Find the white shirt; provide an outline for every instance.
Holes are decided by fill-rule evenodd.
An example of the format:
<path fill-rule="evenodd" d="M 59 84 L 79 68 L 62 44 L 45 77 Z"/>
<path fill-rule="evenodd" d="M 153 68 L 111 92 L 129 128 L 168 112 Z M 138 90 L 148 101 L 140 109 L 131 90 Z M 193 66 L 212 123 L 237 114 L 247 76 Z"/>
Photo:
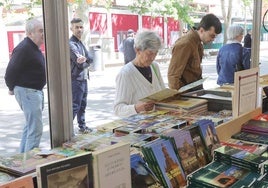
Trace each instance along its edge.
<path fill-rule="evenodd" d="M 132 62 L 130 62 L 122 67 L 116 78 L 116 92 L 114 104 L 114 110 L 116 115 L 122 117 L 127 117 L 137 113 L 135 109 L 134 104 L 138 103 L 140 99 L 159 91 L 165 88 L 165 86 L 157 63 L 153 62 L 151 66 L 152 78 L 152 83 L 149 82 L 139 71 Z"/>

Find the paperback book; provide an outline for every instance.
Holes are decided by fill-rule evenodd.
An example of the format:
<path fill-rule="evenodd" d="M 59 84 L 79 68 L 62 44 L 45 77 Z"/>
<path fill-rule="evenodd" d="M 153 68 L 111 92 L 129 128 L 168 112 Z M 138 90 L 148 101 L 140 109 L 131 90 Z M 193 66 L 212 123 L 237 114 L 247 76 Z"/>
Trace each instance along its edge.
<path fill-rule="evenodd" d="M 202 165 L 197 155 L 197 151 L 195 147 L 189 130 L 169 129 L 162 134 L 162 136 L 167 137 L 171 139 L 171 141 L 174 141 L 175 148 L 177 149 L 177 152 L 181 163 L 185 173 L 187 175 L 201 167 Z"/>
<path fill-rule="evenodd" d="M 62 159 L 41 165 L 37 165 L 36 169 L 38 188 L 59 187 L 84 187 L 93 188 L 93 180 L 92 159 L 92 155 L 90 152 L 86 152 L 86 153 Z"/>
<path fill-rule="evenodd" d="M 120 142 L 115 144 L 114 144 L 105 148 L 95 151 L 92 153 L 93 157 L 93 170 L 94 176 L 93 174 L 94 182 L 94 188 L 104 188 L 104 187 L 115 188 L 122 187 L 129 188 L 131 187 L 131 183 L 130 150 L 130 144 L 128 143 Z"/>

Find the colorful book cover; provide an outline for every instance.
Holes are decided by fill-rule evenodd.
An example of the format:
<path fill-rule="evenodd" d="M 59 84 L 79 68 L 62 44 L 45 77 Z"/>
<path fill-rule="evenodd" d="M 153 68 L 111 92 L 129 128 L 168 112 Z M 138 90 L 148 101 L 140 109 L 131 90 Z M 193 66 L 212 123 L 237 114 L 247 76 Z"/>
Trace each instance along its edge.
<path fill-rule="evenodd" d="M 8 157 L 0 157 L 0 167 L 1 171 L 7 172 L 16 176 L 22 176 L 28 174 L 29 174 L 35 171 L 37 165 L 43 164 L 46 163 L 60 159 L 65 158 L 65 156 L 60 154 L 52 154 L 44 156 L 42 155 L 38 155 L 38 153 L 42 150 L 37 148 L 32 150 L 25 153 L 21 153 Z"/>
<path fill-rule="evenodd" d="M 216 132 L 215 126 L 212 120 L 204 119 L 200 119 L 202 120 L 198 120 L 196 123 L 199 127 L 205 142 L 205 144 L 208 149 L 212 158 L 213 155 L 213 151 L 217 148 L 221 146 L 219 139 Z"/>
<path fill-rule="evenodd" d="M 131 176 L 132 188 L 159 188 L 163 186 L 160 183 L 160 182 L 153 172 L 145 162 L 140 154 L 135 153 L 130 156 L 131 166 Z"/>
<path fill-rule="evenodd" d="M 197 152 L 195 148 L 194 143 L 193 141 L 189 130 L 185 130 L 181 129 L 182 130 L 176 129 L 171 129 L 170 131 L 166 131 L 164 135 L 168 137 L 170 137 L 174 139 L 175 144 L 179 157 L 185 173 L 187 175 L 201 167 L 200 163 L 198 160 Z"/>
<path fill-rule="evenodd" d="M 93 188 L 93 181 L 92 158 L 92 154 L 89 152 L 83 154 L 70 157 L 41 165 L 37 165 L 36 169 L 37 177 L 38 188 L 59 187 L 84 187 Z"/>
<path fill-rule="evenodd" d="M 209 163 L 212 159 L 210 154 L 209 153 L 208 149 L 206 148 L 205 143 L 199 128 L 198 125 L 194 125 L 187 127 L 187 128 L 190 132 L 196 152 L 198 161 L 200 166 L 204 166 Z"/>
<path fill-rule="evenodd" d="M 235 166 L 222 163 L 220 162 L 214 161 L 212 162 L 206 166 L 198 170 L 193 173 L 188 177 L 189 181 L 201 184 L 205 187 L 220 187 L 225 188 L 230 187 L 234 188 L 239 187 L 249 187 L 254 181 L 260 177 L 262 175 L 258 173 L 252 172 L 250 170 Z"/>
<path fill-rule="evenodd" d="M 263 135 L 250 133 L 241 131 L 242 132 L 239 132 L 231 136 L 231 138 L 243 140 L 251 142 L 254 142 L 264 144 L 268 144 L 268 135 Z"/>
<path fill-rule="evenodd" d="M 249 152 L 257 154 L 261 154 L 266 151 L 267 151 L 267 145 L 263 144 L 256 143 L 252 142 L 242 141 L 244 140 L 233 139 L 231 138 L 226 141 L 221 141 L 221 145 L 226 145 L 236 148 L 245 150 Z"/>
<path fill-rule="evenodd" d="M 221 146 L 223 147 L 217 148 L 214 152 L 214 159 L 217 161 L 226 162 L 230 164 L 233 164 L 238 166 L 242 166 L 246 168 L 250 169 L 253 171 L 262 172 L 263 170 L 264 163 L 267 161 L 267 158 L 259 155 L 248 152 L 245 150 L 243 150 L 231 147 L 232 146 Z"/>
<path fill-rule="evenodd" d="M 260 134 L 264 134 L 268 135 L 268 121 L 264 121 L 252 119 L 242 125 L 241 130 L 245 132 L 250 131 L 248 132 L 254 133 L 256 130 L 256 133 Z"/>
<path fill-rule="evenodd" d="M 155 142 L 158 144 L 154 144 L 150 146 L 150 150 L 152 155 L 154 156 L 156 164 L 158 165 L 161 171 L 162 175 L 163 176 L 168 187 L 182 187 L 186 185 L 186 177 L 182 167 L 178 158 L 174 150 L 172 143 L 168 140 L 160 139 L 163 141 L 159 142 Z"/>

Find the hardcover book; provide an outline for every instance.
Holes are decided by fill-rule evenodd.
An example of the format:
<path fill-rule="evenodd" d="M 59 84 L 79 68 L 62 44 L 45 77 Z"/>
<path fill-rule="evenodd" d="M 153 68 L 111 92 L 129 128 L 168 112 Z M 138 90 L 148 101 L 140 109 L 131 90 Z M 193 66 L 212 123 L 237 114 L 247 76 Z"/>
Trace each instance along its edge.
<path fill-rule="evenodd" d="M 268 144 L 268 135 L 263 135 L 257 134 L 246 132 L 240 131 L 242 132 L 239 132 L 231 136 L 231 138 L 252 142 L 264 144 Z"/>
<path fill-rule="evenodd" d="M 202 187 L 208 187 L 219 188 L 217 187 L 225 188 L 229 187 L 233 188 L 242 187 L 250 187 L 260 176 L 261 178 L 261 174 L 253 172 L 250 171 L 250 170 L 239 167 L 226 164 L 215 161 L 212 162 L 206 166 L 194 172 L 188 176 L 189 184 L 191 185 L 192 183 L 197 184 Z"/>
<path fill-rule="evenodd" d="M 198 120 L 196 123 L 199 127 L 205 142 L 205 144 L 209 152 L 211 157 L 213 156 L 213 151 L 217 148 L 221 146 L 219 139 L 216 132 L 215 126 L 212 120 L 204 119 L 200 119 L 202 120 Z"/>
<path fill-rule="evenodd" d="M 265 121 L 252 119 L 242 125 L 241 130 L 241 131 L 245 132 L 249 132 L 259 134 L 268 135 L 268 121 Z"/>
<path fill-rule="evenodd" d="M 186 177 L 180 162 L 174 150 L 174 147 L 170 140 L 163 139 L 159 139 L 156 141 L 154 141 L 150 144 L 145 145 L 142 150 L 145 155 L 146 160 L 153 168 L 156 172 L 155 172 L 159 179 L 161 180 L 164 187 L 182 187 L 186 185 Z"/>
<path fill-rule="evenodd" d="M 187 130 L 189 130 L 191 135 L 196 152 L 198 161 L 200 166 L 204 166 L 208 164 L 212 159 L 208 150 L 205 145 L 205 142 L 202 136 L 202 134 L 200 130 L 198 125 L 194 125 L 187 127 Z"/>
<path fill-rule="evenodd" d="M 226 141 L 221 141 L 221 145 L 225 145 L 230 146 L 235 148 L 240 149 L 247 151 L 251 153 L 254 153 L 259 155 L 266 151 L 267 151 L 267 145 L 263 144 L 253 143 L 255 142 L 249 142 L 241 140 L 231 138 Z"/>
<path fill-rule="evenodd" d="M 131 176 L 132 188 L 161 188 L 162 186 L 160 183 L 160 182 L 153 172 L 145 162 L 140 154 L 135 153 L 130 156 L 131 158 Z"/>
<path fill-rule="evenodd" d="M 93 152 L 93 168 L 94 176 L 93 174 L 94 182 L 94 188 L 105 188 L 103 187 L 115 188 L 122 187 L 127 188 L 131 188 L 131 173 L 130 168 L 131 170 L 130 163 L 130 144 L 128 143 L 120 142 L 118 143 L 117 143 L 107 147 Z"/>
<path fill-rule="evenodd" d="M 30 175 L 26 175 L 24 176 L 23 176 L 19 178 L 17 178 L 3 184 L 0 183 L 0 188 L 34 188 L 34 186 L 33 177 Z"/>
<path fill-rule="evenodd" d="M 224 163 L 232 164 L 237 166 L 241 166 L 245 168 L 249 169 L 253 171 L 262 173 L 263 171 L 264 165 L 266 161 L 267 163 L 267 158 L 259 155 L 248 152 L 245 150 L 238 149 L 230 146 L 223 146 L 214 150 L 214 160 L 217 161 L 226 162 Z"/>
<path fill-rule="evenodd" d="M 55 161 L 41 165 L 38 165 L 36 168 L 38 188 L 62 187 L 82 187 L 93 188 L 93 181 L 92 158 L 92 153 L 88 152 L 83 154 L 82 154 Z"/>
<path fill-rule="evenodd" d="M 172 138 L 173 141 L 174 139 L 175 146 L 177 150 L 182 166 L 186 175 L 187 175 L 201 167 L 200 162 L 198 159 L 197 152 L 195 147 L 189 130 L 169 129 L 171 130 L 168 130 L 161 135 Z"/>

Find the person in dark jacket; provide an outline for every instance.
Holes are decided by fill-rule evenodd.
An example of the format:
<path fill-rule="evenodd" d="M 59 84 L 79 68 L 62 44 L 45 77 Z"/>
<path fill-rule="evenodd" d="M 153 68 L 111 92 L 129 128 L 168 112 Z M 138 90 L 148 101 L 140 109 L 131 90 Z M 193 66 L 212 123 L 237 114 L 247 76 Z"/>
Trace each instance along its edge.
<path fill-rule="evenodd" d="M 238 25 L 232 25 L 228 28 L 227 35 L 227 44 L 221 47 L 217 56 L 216 65 L 216 67 L 218 75 L 217 83 L 218 85 L 229 84 L 234 84 L 234 75 L 236 71 L 238 71 L 251 68 L 250 67 L 250 52 L 246 49 L 242 47 L 241 42 L 243 38 L 244 28 Z"/>
<path fill-rule="evenodd" d="M 88 86 L 87 79 L 89 79 L 88 69 L 90 65 L 93 61 L 92 57 L 89 56 L 89 52 L 81 41 L 81 38 L 83 34 L 84 29 L 83 25 L 83 21 L 79 18 L 75 18 L 71 20 L 71 30 L 73 34 L 69 40 L 70 52 L 71 69 L 72 87 L 73 110 L 73 119 L 77 118 L 78 127 L 80 132 L 85 133 L 91 132 L 90 128 L 86 126 L 85 117 L 85 111 L 87 104 Z"/>
<path fill-rule="evenodd" d="M 247 32 L 247 33 L 244 38 L 244 47 L 247 48 L 251 49 L 251 45 L 252 37 L 251 39 L 252 35 L 251 37 L 252 33 L 252 31 L 250 28 Z"/>
<path fill-rule="evenodd" d="M 124 41 L 120 44 L 119 49 L 120 52 L 123 52 L 124 56 L 124 63 L 126 64 L 130 62 L 135 59 L 136 55 L 136 53 L 134 45 L 134 37 L 135 33 L 134 30 L 130 29 L 129 29 L 127 33 L 127 38 L 123 40 Z"/>
<path fill-rule="evenodd" d="M 34 18 L 27 21 L 26 26 L 26 37 L 14 48 L 12 53 L 11 58 L 8 64 L 5 75 L 5 80 L 6 84 L 9 89 L 9 94 L 14 95 L 18 103 L 24 114 L 25 118 L 25 124 L 23 128 L 22 136 L 20 144 L 20 152 L 23 153 L 28 151 L 34 148 L 39 146 L 43 130 L 42 113 L 44 105 L 44 100 L 43 87 L 45 86 L 46 82 L 45 60 L 40 48 L 44 41 L 44 36 L 43 23 L 39 20 Z"/>

